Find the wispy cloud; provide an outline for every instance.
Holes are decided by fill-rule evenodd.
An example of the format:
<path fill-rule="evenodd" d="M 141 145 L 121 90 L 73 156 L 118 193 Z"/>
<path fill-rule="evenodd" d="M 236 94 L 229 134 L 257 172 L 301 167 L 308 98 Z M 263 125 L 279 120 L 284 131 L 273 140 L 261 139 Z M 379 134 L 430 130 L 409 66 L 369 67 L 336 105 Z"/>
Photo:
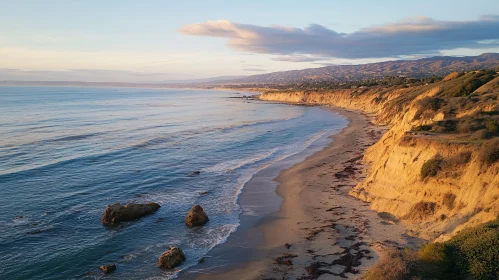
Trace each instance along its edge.
<path fill-rule="evenodd" d="M 352 59 L 369 58 L 379 58 L 439 54 L 443 51 L 461 48 L 478 49 L 499 47 L 499 15 L 488 15 L 474 21 L 441 21 L 426 17 L 417 17 L 405 19 L 397 22 L 364 28 L 352 33 L 340 33 L 318 24 L 313 24 L 305 28 L 299 28 L 283 26 L 261 26 L 231 22 L 226 20 L 211 21 L 186 25 L 179 30 L 182 34 L 227 38 L 229 47 L 244 52 L 295 56 L 300 55 L 307 55 L 311 57 L 322 57 Z M 308 58 L 296 59 L 286 57 L 279 60 L 303 62 Z"/>
<path fill-rule="evenodd" d="M 287 55 L 285 56 L 281 56 L 272 58 L 272 60 L 277 61 L 297 62 L 312 62 L 317 61 L 329 59 L 328 58 L 312 56 L 308 55 Z"/>

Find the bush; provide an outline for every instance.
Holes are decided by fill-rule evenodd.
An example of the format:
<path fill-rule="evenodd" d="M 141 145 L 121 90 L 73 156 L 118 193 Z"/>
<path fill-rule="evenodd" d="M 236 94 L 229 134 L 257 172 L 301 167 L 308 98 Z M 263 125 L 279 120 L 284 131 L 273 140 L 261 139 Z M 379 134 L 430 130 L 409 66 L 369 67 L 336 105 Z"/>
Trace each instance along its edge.
<path fill-rule="evenodd" d="M 481 149 L 479 153 L 479 159 L 486 164 L 490 165 L 498 161 L 499 161 L 499 139 L 493 139 L 483 143 Z"/>
<path fill-rule="evenodd" d="M 419 126 L 414 129 L 416 131 L 429 131 L 433 128 L 432 127 L 431 125 L 421 125 L 423 126 Z"/>
<path fill-rule="evenodd" d="M 444 127 L 445 127 L 447 133 L 448 132 L 455 132 L 457 129 L 457 121 L 455 120 L 450 120 L 450 119 L 448 120 L 439 121 L 438 120 L 437 125 Z"/>
<path fill-rule="evenodd" d="M 470 123 L 462 122 L 461 122 L 457 124 L 457 131 L 460 133 L 470 133 L 472 131 L 473 127 Z"/>
<path fill-rule="evenodd" d="M 407 252 L 398 251 L 394 249 L 387 251 L 383 259 L 379 262 L 365 274 L 363 278 L 367 280 L 377 280 L 381 279 L 390 280 L 401 280 L 410 279 L 412 273 L 411 272 L 414 268 L 414 263 L 410 260 L 413 259 L 409 256 Z"/>
<path fill-rule="evenodd" d="M 468 163 L 471 159 L 472 153 L 469 151 L 465 151 L 451 157 L 446 160 L 446 164 L 450 166 L 455 166 L 462 165 Z"/>
<path fill-rule="evenodd" d="M 453 248 L 452 253 L 452 257 L 459 271 L 464 274 L 470 274 L 473 279 L 483 280 L 488 279 L 498 279 L 499 271 L 499 221 L 498 220 L 470 229 L 463 230 L 447 243 Z"/>
<path fill-rule="evenodd" d="M 438 156 L 436 156 L 436 157 L 425 162 L 422 167 L 421 170 L 420 175 L 421 173 L 421 178 L 424 179 L 427 177 L 433 177 L 437 175 L 438 171 L 440 171 L 442 165 L 444 161 Z"/>
<path fill-rule="evenodd" d="M 432 129 L 433 132 L 443 133 L 446 132 L 446 128 L 441 126 L 436 125 L 438 126 L 434 126 Z"/>
<path fill-rule="evenodd" d="M 438 111 L 440 108 L 444 100 L 440 98 L 430 97 L 425 97 L 418 101 L 420 108 L 425 109 L 430 109 L 434 111 Z"/>
<path fill-rule="evenodd" d="M 499 219 L 474 228 L 463 230 L 451 239 L 443 243 L 430 243 L 421 247 L 415 255 L 411 250 L 401 251 L 390 251 L 388 256 L 367 272 L 365 279 L 371 280 L 378 279 L 451 279 L 459 280 L 472 279 L 480 280 L 499 279 Z"/>
<path fill-rule="evenodd" d="M 485 129 L 480 129 L 482 130 L 475 131 L 471 136 L 472 139 L 475 140 L 481 140 L 488 139 L 490 137 L 490 133 L 489 131 Z"/>
<path fill-rule="evenodd" d="M 485 126 L 487 130 L 493 133 L 495 133 L 499 132 L 499 126 L 496 122 L 495 120 L 491 119 L 486 122 Z"/>
<path fill-rule="evenodd" d="M 418 257 L 417 262 L 419 271 L 415 273 L 423 279 L 456 279 L 450 275 L 453 274 L 454 266 L 453 260 L 450 253 L 452 249 L 452 247 L 445 243 L 429 243 L 422 246 L 419 250 L 417 254 Z"/>
<path fill-rule="evenodd" d="M 444 205 L 450 210 L 452 210 L 453 209 L 455 205 L 455 201 L 456 197 L 455 195 L 449 192 L 450 193 L 447 193 L 443 196 L 442 203 Z"/>
<path fill-rule="evenodd" d="M 431 216 L 435 213 L 436 207 L 436 203 L 432 202 L 420 201 L 412 206 L 409 212 L 409 213 L 403 218 L 415 221 L 418 220 L 423 220 L 429 216 Z"/>

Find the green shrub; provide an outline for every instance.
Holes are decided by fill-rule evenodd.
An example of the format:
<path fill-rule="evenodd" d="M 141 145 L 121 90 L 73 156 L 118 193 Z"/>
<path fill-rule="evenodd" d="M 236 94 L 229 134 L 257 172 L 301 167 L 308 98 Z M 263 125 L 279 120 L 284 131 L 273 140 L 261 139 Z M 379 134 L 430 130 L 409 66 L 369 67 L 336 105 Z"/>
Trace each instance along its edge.
<path fill-rule="evenodd" d="M 443 243 L 430 243 L 423 245 L 418 252 L 418 256 L 421 261 L 429 263 L 439 263 L 446 262 L 448 261 L 447 250 L 446 245 Z"/>
<path fill-rule="evenodd" d="M 437 175 L 438 171 L 440 171 L 443 163 L 444 163 L 443 159 L 442 159 L 438 156 L 436 156 L 436 157 L 425 162 L 422 167 L 421 170 L 420 175 L 421 173 L 421 178 L 424 179 L 427 177 L 433 177 Z"/>
<path fill-rule="evenodd" d="M 486 164 L 490 165 L 498 161 L 499 161 L 499 139 L 493 139 L 483 143 L 481 149 L 479 153 L 479 159 Z"/>
<path fill-rule="evenodd" d="M 430 243 L 423 246 L 417 251 L 417 254 L 410 250 L 402 251 L 389 251 L 388 256 L 368 271 L 365 279 L 372 280 L 376 279 L 441 279 L 466 280 L 471 279 L 480 280 L 499 279 L 499 219 L 473 228 L 463 230 L 448 241 L 441 243 Z M 388 274 L 388 278 L 383 276 Z"/>
<path fill-rule="evenodd" d="M 495 120 L 493 119 L 491 119 L 486 122 L 485 126 L 487 130 L 493 133 L 495 133 L 499 132 L 499 126 Z"/>
<path fill-rule="evenodd" d="M 460 272 L 466 274 L 470 274 L 475 279 L 479 280 L 494 279 L 498 279 L 499 273 L 499 220 L 492 222 L 470 229 L 463 230 L 447 243 L 453 248 L 452 253 L 452 257 Z"/>

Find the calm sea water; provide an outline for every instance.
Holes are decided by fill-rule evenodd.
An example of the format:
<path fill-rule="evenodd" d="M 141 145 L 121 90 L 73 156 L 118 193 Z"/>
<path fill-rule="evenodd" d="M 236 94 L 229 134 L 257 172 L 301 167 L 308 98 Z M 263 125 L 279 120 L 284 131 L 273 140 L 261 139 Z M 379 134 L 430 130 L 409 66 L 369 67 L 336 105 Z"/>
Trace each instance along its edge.
<path fill-rule="evenodd" d="M 98 279 L 104 277 L 98 266 L 108 263 L 116 263 L 119 269 L 105 279 L 156 279 L 171 278 L 177 272 L 157 269 L 157 258 L 171 246 L 180 246 L 188 258 L 179 269 L 191 267 L 214 246 L 222 242 L 237 228 L 240 209 L 237 204 L 238 195 L 246 182 L 258 171 L 274 163 L 304 150 L 316 141 L 334 133 L 346 125 L 346 120 L 321 108 L 292 106 L 231 98 L 238 94 L 229 92 L 159 89 L 14 87 L 0 87 L 0 279 Z M 105 228 L 100 221 L 106 204 L 156 201 L 162 206 L 158 212 L 136 221 L 124 223 L 115 228 Z M 184 223 L 185 214 L 195 204 L 202 204 L 211 221 L 204 227 L 187 228 Z M 202 171 L 199 176 L 188 176 L 195 171 Z"/>

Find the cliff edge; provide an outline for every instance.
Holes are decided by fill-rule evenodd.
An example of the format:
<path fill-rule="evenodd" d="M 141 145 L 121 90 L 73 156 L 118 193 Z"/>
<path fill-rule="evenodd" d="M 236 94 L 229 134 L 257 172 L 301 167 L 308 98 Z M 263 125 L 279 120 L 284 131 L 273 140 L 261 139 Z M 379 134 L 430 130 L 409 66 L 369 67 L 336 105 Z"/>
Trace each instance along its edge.
<path fill-rule="evenodd" d="M 430 240 L 447 240 L 461 230 L 496 219 L 499 215 L 499 77 L 495 71 L 482 70 L 465 73 L 454 73 L 439 82 L 422 85 L 399 85 L 391 87 L 369 87 L 350 89 L 307 91 L 268 91 L 258 96 L 260 100 L 333 106 L 355 110 L 375 115 L 375 122 L 391 127 L 381 139 L 366 152 L 364 159 L 371 166 L 367 177 L 350 191 L 350 195 L 370 203 L 372 209 L 379 212 L 388 212 L 407 224 L 410 234 Z"/>

